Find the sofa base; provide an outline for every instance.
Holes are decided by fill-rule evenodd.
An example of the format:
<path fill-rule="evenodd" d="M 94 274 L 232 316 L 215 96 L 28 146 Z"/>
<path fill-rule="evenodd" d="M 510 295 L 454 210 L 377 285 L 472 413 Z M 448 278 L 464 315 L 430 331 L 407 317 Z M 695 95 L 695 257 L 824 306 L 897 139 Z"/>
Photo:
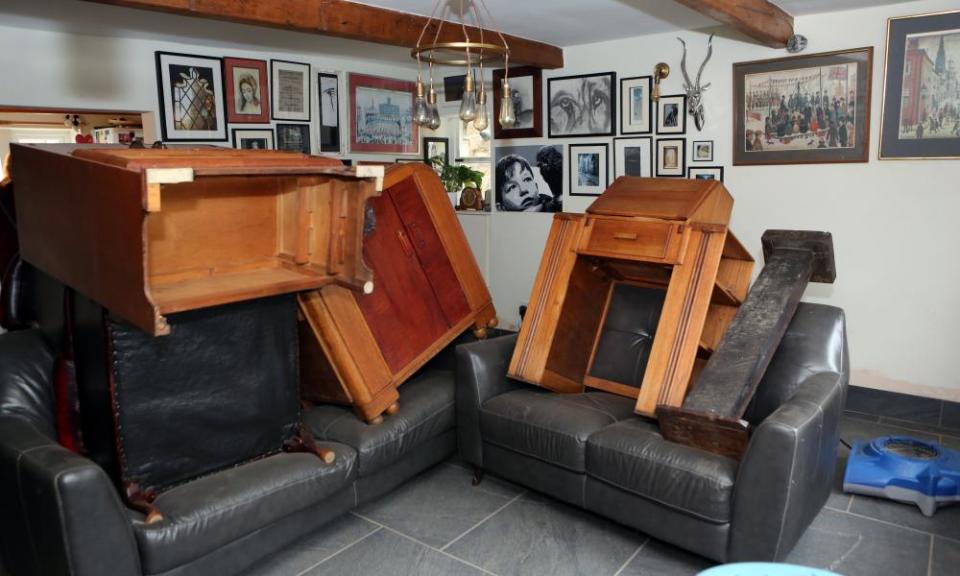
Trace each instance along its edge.
<path fill-rule="evenodd" d="M 356 482 L 358 498 L 358 505 L 362 505 L 386 494 L 410 479 L 450 457 L 456 452 L 456 429 L 450 429 L 422 443 L 393 463 L 368 476 L 359 478 Z"/>
<path fill-rule="evenodd" d="M 535 489 L 554 498 L 579 507 L 584 507 L 585 474 L 556 466 L 539 459 L 497 446 L 488 442 L 483 443 L 483 468 L 513 482 Z"/>

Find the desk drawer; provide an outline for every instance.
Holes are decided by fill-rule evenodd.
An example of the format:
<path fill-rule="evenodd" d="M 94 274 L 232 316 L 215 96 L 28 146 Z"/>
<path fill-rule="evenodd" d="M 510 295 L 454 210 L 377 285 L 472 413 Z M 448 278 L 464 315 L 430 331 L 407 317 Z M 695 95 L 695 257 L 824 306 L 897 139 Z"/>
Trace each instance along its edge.
<path fill-rule="evenodd" d="M 599 218 L 587 218 L 587 233 L 584 238 L 580 251 L 586 253 L 634 259 L 668 262 L 676 262 L 682 238 L 677 224 L 652 221 L 634 221 Z"/>

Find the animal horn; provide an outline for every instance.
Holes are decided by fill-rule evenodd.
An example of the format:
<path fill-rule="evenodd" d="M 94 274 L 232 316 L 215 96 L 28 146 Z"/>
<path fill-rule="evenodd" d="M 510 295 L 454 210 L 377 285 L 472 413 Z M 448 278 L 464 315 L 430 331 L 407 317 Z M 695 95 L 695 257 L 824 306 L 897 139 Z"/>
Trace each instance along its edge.
<path fill-rule="evenodd" d="M 708 50 L 707 55 L 705 59 L 701 65 L 697 77 L 696 86 L 700 86 L 700 82 L 702 73 L 707 63 L 710 59 L 712 55 L 712 41 L 715 34 L 711 34 L 708 41 Z"/>
<path fill-rule="evenodd" d="M 694 88 L 694 85 L 691 83 L 690 78 L 686 69 L 686 62 L 687 48 L 685 43 L 680 37 L 676 38 L 680 41 L 683 46 L 683 54 L 681 62 L 681 71 L 684 77 L 686 85 L 686 89 L 690 90 Z"/>

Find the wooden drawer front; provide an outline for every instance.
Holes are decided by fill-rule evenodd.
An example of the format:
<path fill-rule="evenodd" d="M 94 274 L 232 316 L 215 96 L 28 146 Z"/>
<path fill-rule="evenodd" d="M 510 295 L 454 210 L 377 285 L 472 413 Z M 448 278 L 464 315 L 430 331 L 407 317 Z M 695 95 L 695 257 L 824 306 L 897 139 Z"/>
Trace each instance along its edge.
<path fill-rule="evenodd" d="M 641 222 L 609 219 L 587 218 L 588 231 L 581 252 L 603 255 L 621 256 L 636 259 L 676 262 L 682 235 L 678 233 L 676 224 L 648 221 Z"/>

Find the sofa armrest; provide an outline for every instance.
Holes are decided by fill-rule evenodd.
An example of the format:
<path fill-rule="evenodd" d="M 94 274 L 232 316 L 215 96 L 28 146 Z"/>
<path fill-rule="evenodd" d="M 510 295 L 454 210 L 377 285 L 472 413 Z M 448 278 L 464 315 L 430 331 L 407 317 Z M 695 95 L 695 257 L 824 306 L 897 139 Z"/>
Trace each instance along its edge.
<path fill-rule="evenodd" d="M 787 555 L 824 505 L 830 493 L 838 454 L 839 429 L 848 375 L 831 372 L 821 372 L 809 376 L 790 400 L 779 407 L 755 429 L 746 453 L 741 463 L 736 481 L 727 561 L 780 561 Z"/>
<path fill-rule="evenodd" d="M 12 574 L 88 575 L 111 574 L 130 576 L 140 575 L 139 558 L 130 520 L 115 488 L 101 468 L 89 460 L 64 448 L 39 431 L 26 419 L 10 415 L 0 417 L 0 511 L 0 542 L 6 567 Z"/>
<path fill-rule="evenodd" d="M 503 336 L 461 345 L 457 347 L 456 408 L 458 441 L 461 458 L 476 466 L 482 466 L 482 439 L 480 431 L 480 406 L 490 398 L 521 387 L 522 383 L 506 378 L 507 371 L 517 340 L 517 334 Z"/>

